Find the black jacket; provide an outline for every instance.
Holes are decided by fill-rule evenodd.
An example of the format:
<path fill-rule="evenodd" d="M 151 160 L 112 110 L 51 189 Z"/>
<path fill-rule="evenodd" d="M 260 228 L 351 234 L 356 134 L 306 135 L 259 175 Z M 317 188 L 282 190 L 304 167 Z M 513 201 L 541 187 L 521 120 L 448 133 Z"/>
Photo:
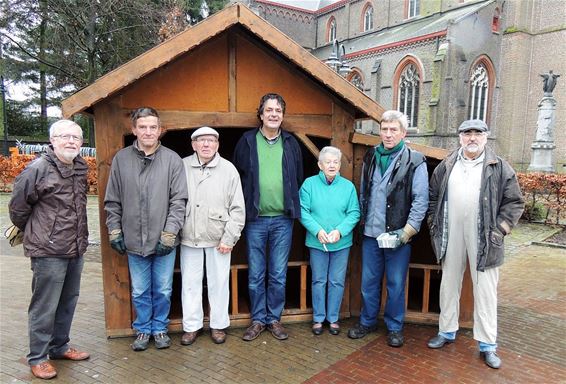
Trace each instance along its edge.
<path fill-rule="evenodd" d="M 240 174 L 245 202 L 246 208 L 246 221 L 254 221 L 259 215 L 259 162 L 258 158 L 256 136 L 259 129 L 257 128 L 245 132 L 238 142 L 235 149 L 233 162 Z M 303 163 L 301 150 L 299 144 L 292 134 L 282 130 L 281 133 L 283 141 L 283 157 L 282 161 L 284 200 L 284 215 L 290 218 L 300 218 L 300 212 L 299 189 L 303 180 Z"/>

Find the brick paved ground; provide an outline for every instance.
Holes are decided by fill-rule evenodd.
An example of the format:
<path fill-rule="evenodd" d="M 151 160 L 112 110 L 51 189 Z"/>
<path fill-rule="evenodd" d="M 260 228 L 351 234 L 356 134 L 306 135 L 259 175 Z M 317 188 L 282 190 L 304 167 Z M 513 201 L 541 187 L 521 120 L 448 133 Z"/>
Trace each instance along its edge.
<path fill-rule="evenodd" d="M 542 240 L 553 232 L 551 228 L 535 225 L 521 225 L 508 242 L 509 256 L 501 275 L 499 316 L 501 355 L 505 367 L 497 371 L 487 368 L 479 358 L 470 332 L 463 332 L 457 342 L 439 351 L 426 349 L 426 342 L 437 330 L 433 327 L 406 325 L 407 345 L 400 349 L 387 348 L 383 330 L 356 341 L 350 340 L 343 334 L 337 337 L 328 334 L 318 337 L 312 335 L 308 324 L 289 324 L 291 338 L 281 343 L 265 333 L 251 343 L 241 341 L 242 329 L 231 329 L 225 345 L 214 345 L 206 333 L 191 347 L 179 346 L 180 335 L 173 335 L 173 347 L 159 352 L 153 348 L 141 353 L 132 352 L 129 347 L 132 339 L 105 339 L 101 269 L 97 246 L 90 247 L 83 275 L 82 290 L 71 335 L 73 345 L 91 352 L 91 359 L 83 362 L 56 361 L 59 373 L 55 382 L 66 383 L 299 383 L 369 383 L 380 382 L 411 383 L 444 382 L 549 383 L 566 382 L 566 347 L 563 336 L 566 330 L 566 250 L 529 245 L 531 241 Z M 35 382 L 25 361 L 27 350 L 27 306 L 29 302 L 31 273 L 28 260 L 20 255 L 21 249 L 11 249 L 2 238 L 0 248 L 0 383 Z M 0 220 L 5 223 L 5 203 L 0 195 Z M 344 322 L 345 329 L 354 323 L 354 318 Z"/>

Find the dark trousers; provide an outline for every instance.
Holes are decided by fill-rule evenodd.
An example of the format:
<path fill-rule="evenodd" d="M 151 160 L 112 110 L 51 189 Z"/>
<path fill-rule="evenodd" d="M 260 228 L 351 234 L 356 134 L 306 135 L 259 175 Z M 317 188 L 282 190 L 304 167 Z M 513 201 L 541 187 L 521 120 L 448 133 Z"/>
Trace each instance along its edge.
<path fill-rule="evenodd" d="M 82 256 L 77 258 L 63 258 L 51 257 L 31 258 L 31 268 L 33 272 L 32 287 L 32 296 L 28 311 L 28 322 L 30 349 L 27 359 L 30 365 L 35 365 L 47 360 L 48 356 L 56 357 L 65 353 L 68 349 L 69 335 L 72 321 L 79 295 L 81 275 L 84 261 Z"/>

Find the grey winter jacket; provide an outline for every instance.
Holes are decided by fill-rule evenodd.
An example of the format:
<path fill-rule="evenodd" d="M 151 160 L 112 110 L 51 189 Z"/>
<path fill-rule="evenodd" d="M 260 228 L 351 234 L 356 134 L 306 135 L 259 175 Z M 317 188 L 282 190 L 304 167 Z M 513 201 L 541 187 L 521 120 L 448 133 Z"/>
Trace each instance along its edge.
<path fill-rule="evenodd" d="M 481 271 L 502 265 L 504 261 L 504 238 L 518 222 L 524 209 L 524 200 L 514 170 L 506 161 L 497 156 L 490 148 L 486 147 L 482 173 L 478 222 L 478 241 L 477 270 Z M 450 154 L 436 167 L 430 180 L 429 197 L 428 223 L 431 235 L 432 245 L 439 263 L 445 256 L 448 239 L 447 188 L 448 180 L 458 155 L 458 149 Z"/>
<path fill-rule="evenodd" d="M 178 234 L 183 225 L 185 217 L 185 211 L 188 195 L 183 163 L 178 154 L 171 150 L 160 145 L 154 154 L 147 156 L 134 144 L 119 151 L 113 159 L 104 202 L 104 207 L 107 215 L 106 224 L 109 232 L 118 229 L 122 229 L 127 252 L 142 256 L 153 255 L 162 231 Z M 176 244 L 180 241 L 177 236 Z"/>

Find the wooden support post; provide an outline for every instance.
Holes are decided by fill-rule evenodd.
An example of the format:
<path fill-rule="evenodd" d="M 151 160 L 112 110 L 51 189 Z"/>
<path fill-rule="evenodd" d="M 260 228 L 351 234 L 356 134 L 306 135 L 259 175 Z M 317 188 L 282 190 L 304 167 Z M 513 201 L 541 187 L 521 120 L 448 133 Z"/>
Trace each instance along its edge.
<path fill-rule="evenodd" d="M 306 310 L 307 308 L 306 291 L 307 293 L 307 264 L 302 264 L 300 267 L 300 309 L 302 310 Z"/>
<path fill-rule="evenodd" d="M 429 304 L 430 288 L 430 284 L 431 270 L 427 268 L 428 269 L 424 269 L 423 291 L 422 301 L 423 299 L 422 308 L 422 313 L 428 313 L 429 311 Z"/>
<path fill-rule="evenodd" d="M 232 310 L 232 315 L 238 315 L 239 311 L 238 292 L 238 268 L 233 266 L 232 268 L 231 266 L 231 288 Z"/>

